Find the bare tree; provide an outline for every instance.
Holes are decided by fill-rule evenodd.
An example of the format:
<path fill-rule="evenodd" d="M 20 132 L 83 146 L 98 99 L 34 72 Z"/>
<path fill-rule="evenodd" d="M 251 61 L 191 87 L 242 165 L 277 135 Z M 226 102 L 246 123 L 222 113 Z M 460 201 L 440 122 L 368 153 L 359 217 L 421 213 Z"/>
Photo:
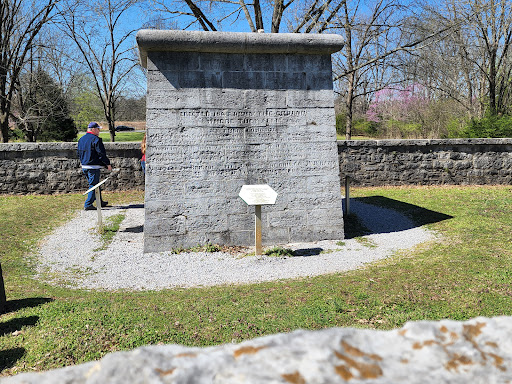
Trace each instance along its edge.
<path fill-rule="evenodd" d="M 348 141 L 351 137 L 353 121 L 354 101 L 358 98 L 383 87 L 390 82 L 392 78 L 388 73 L 394 67 L 388 62 L 391 49 L 400 45 L 401 12 L 402 6 L 399 2 L 380 0 L 372 4 L 372 8 L 366 7 L 366 11 L 361 10 L 362 4 L 357 0 L 349 4 L 346 0 L 341 1 L 342 6 L 331 27 L 342 32 L 346 39 L 342 54 L 335 62 L 335 80 L 339 80 L 338 88 L 343 94 L 346 118 L 345 136 Z"/>
<path fill-rule="evenodd" d="M 415 33 L 430 33 L 442 24 L 450 23 L 453 27 L 450 32 L 426 49 L 418 50 L 415 57 L 411 58 L 409 66 L 403 69 L 410 74 L 413 72 L 422 79 L 423 84 L 439 94 L 454 100 L 465 107 L 470 117 L 481 116 L 486 108 L 492 116 L 509 112 L 512 91 L 510 81 L 512 74 L 512 62 L 510 54 L 510 46 L 512 42 L 512 4 L 506 0 L 471 0 L 464 2 L 456 0 L 448 0 L 443 3 L 439 3 L 434 7 L 429 6 L 425 8 L 425 17 L 417 22 L 418 27 Z M 421 72 L 416 70 L 421 67 Z"/>
<path fill-rule="evenodd" d="M 480 64 L 474 59 L 480 69 L 481 73 L 486 79 L 488 84 L 489 112 L 493 115 L 504 113 L 507 106 L 503 103 L 506 100 L 505 95 L 510 86 L 509 82 L 512 68 L 510 64 L 510 52 L 512 40 L 512 3 L 508 0 L 473 0 L 469 2 L 467 11 L 465 13 L 468 20 L 473 28 L 478 39 L 478 45 L 482 50 L 484 61 Z"/>
<path fill-rule="evenodd" d="M 41 138 L 45 139 L 72 140 L 76 137 L 76 128 L 69 114 L 69 106 L 62 89 L 56 81 L 40 66 L 36 65 L 21 76 L 19 85 L 17 88 L 14 105 L 17 112 L 14 118 L 17 128 L 23 132 L 27 141 L 34 142 Z"/>
<path fill-rule="evenodd" d="M 34 44 L 35 38 L 54 13 L 56 5 L 61 0 L 41 0 L 37 1 L 13 0 L 6 1 L 2 0 L 0 4 L 0 129 L 2 141 L 8 143 L 9 135 L 9 118 L 11 114 L 12 103 L 20 75 L 26 63 L 28 55 Z"/>
<path fill-rule="evenodd" d="M 153 0 L 157 6 L 157 10 L 174 18 L 182 18 L 185 29 L 196 27 L 206 31 L 215 31 L 228 28 L 244 19 L 250 31 L 255 32 L 264 30 L 271 33 L 277 33 L 282 31 L 282 23 L 286 22 L 287 32 L 302 33 L 321 33 L 329 27 L 331 21 L 343 4 L 338 0 L 325 0 L 321 1 L 315 0 L 303 2 L 299 0 L 268 0 L 264 1 L 256 0 L 248 3 L 244 0 L 199 0 L 195 1 L 189 0 Z"/>
<path fill-rule="evenodd" d="M 57 83 L 64 92 L 66 96 L 72 97 L 75 90 L 82 82 L 85 76 L 89 76 L 89 71 L 82 61 L 82 54 L 73 42 L 69 38 L 66 34 L 55 25 L 51 25 L 51 28 L 45 28 L 38 37 L 37 42 L 38 66 L 50 75 Z"/>
<path fill-rule="evenodd" d="M 137 28 L 131 24 L 129 29 L 123 29 L 122 20 L 138 1 L 134 0 L 94 0 L 96 1 L 71 4 L 66 4 L 69 10 L 63 17 L 63 30 L 76 44 L 83 56 L 83 61 L 89 70 L 95 83 L 96 89 L 102 103 L 104 113 L 109 129 L 111 141 L 115 141 L 116 102 L 122 92 L 129 75 L 137 65 L 136 57 L 133 53 L 134 47 L 131 40 Z"/>

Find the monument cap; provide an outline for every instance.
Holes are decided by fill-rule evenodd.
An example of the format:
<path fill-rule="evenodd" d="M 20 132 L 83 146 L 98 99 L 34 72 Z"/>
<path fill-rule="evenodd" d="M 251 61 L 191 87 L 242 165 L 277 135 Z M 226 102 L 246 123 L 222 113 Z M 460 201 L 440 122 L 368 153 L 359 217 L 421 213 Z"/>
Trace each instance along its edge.
<path fill-rule="evenodd" d="M 275 33 L 229 32 L 207 31 L 159 30 L 142 29 L 137 32 L 136 39 L 139 49 L 139 55 L 142 66 L 147 68 L 148 52 L 193 52 L 259 54 L 302 54 L 306 55 L 331 54 L 341 50 L 344 44 L 344 40 L 342 36 L 334 34 Z"/>

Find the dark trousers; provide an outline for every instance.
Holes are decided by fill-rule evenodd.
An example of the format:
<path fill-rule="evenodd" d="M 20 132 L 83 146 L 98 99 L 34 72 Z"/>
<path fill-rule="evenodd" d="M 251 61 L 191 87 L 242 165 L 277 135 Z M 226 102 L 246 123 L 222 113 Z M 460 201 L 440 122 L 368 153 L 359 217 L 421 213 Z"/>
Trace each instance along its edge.
<path fill-rule="evenodd" d="M 89 186 L 89 188 L 91 188 L 98 184 L 100 180 L 100 169 L 82 169 L 83 172 L 87 179 Z M 84 205 L 85 208 L 93 206 L 93 202 L 94 202 L 96 198 L 95 194 L 95 190 L 88 192 L 87 198 Z"/>

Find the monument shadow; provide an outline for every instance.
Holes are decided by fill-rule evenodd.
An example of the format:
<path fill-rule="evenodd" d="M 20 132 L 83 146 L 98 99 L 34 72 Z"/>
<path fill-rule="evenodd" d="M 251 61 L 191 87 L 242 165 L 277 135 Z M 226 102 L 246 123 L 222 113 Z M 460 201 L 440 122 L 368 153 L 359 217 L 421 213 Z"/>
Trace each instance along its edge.
<path fill-rule="evenodd" d="M 272 77 L 262 72 L 276 69 L 271 67 L 275 55 L 269 54 L 226 54 L 202 53 L 203 62 L 207 61 L 205 71 L 196 71 L 191 74 L 183 75 L 178 75 L 174 72 L 177 68 L 171 63 L 155 60 L 154 65 L 161 73 L 171 87 L 177 90 L 182 89 L 225 89 L 248 90 L 282 90 L 285 83 L 288 90 L 305 90 L 312 91 L 327 90 L 332 91 L 332 82 L 330 77 L 324 77 L 316 76 L 313 82 L 306 72 L 282 72 L 274 73 Z M 194 52 L 179 53 L 179 56 L 187 56 L 187 63 L 199 61 L 199 54 Z M 330 56 L 321 56 L 315 59 L 320 62 L 315 65 L 330 65 Z M 300 60 L 292 55 L 287 55 L 287 61 Z M 251 62 L 250 70 L 255 70 L 248 73 L 247 62 Z M 218 68 L 224 68 L 225 72 L 221 73 Z"/>
<path fill-rule="evenodd" d="M 144 229 L 144 226 L 142 225 L 138 225 L 140 226 L 128 227 L 121 231 L 123 232 L 132 233 L 143 233 Z"/>
<path fill-rule="evenodd" d="M 352 239 L 358 237 L 379 234 L 398 232 L 420 227 L 424 225 L 436 223 L 453 218 L 454 217 L 443 213 L 431 210 L 412 204 L 381 196 L 372 196 L 368 197 L 350 198 L 350 214 L 344 216 L 345 239 Z M 318 247 L 310 248 L 298 249 L 293 252 L 294 256 L 315 256 L 320 254 L 325 249 Z M 343 209 L 346 210 L 346 202 L 344 198 L 343 203 Z"/>
<path fill-rule="evenodd" d="M 9 349 L 0 351 L 0 371 L 3 371 L 5 369 L 12 367 L 26 352 L 27 351 L 23 348 L 13 348 Z"/>
<path fill-rule="evenodd" d="M 347 239 L 374 234 L 398 232 L 420 227 L 424 225 L 436 223 L 453 218 L 452 216 L 439 212 L 424 208 L 419 206 L 382 196 L 350 198 L 350 215 L 344 215 L 345 225 L 345 238 Z M 343 204 L 345 210 L 346 202 L 344 199 Z"/>

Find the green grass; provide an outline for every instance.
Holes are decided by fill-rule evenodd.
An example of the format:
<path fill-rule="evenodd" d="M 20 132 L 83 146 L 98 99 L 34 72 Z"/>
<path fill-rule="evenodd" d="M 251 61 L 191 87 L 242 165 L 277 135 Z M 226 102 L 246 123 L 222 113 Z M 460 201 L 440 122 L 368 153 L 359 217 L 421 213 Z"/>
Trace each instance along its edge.
<path fill-rule="evenodd" d="M 0 365 L 4 376 L 24 371 L 45 370 L 97 359 L 110 352 L 131 349 L 146 344 L 173 343 L 200 346 L 239 341 L 265 335 L 297 329 L 318 329 L 337 326 L 388 329 L 399 327 L 409 320 L 436 320 L 444 318 L 463 320 L 477 316 L 512 315 L 512 187 L 489 187 L 433 188 L 408 188 L 352 189 L 352 196 L 365 202 L 401 210 L 419 224 L 436 230 L 440 235 L 437 239 L 358 270 L 318 277 L 247 285 L 167 290 L 155 292 L 110 292 L 75 290 L 54 287 L 34 279 L 31 252 L 42 237 L 69 218 L 83 203 L 82 195 L 36 196 L 0 196 L 0 233 L 2 240 L 0 254 L 10 310 L 0 317 Z M 108 195 L 109 202 L 142 200 L 142 193 Z M 348 229 L 353 237 L 362 236 L 365 228 Z M 347 219 L 347 224 L 358 226 L 356 219 Z"/>
<path fill-rule="evenodd" d="M 355 135 L 357 136 L 351 136 L 351 140 L 377 140 L 377 138 L 373 137 L 365 136 L 361 136 Z M 346 136 L 344 135 L 337 134 L 337 140 L 346 140 Z"/>
<path fill-rule="evenodd" d="M 138 142 L 142 141 L 145 131 L 123 131 L 121 132 L 116 132 L 115 139 L 116 142 Z M 110 142 L 110 134 L 107 129 L 107 131 L 101 131 L 99 137 L 105 142 Z M 78 134 L 77 140 L 86 133 L 83 132 Z"/>
<path fill-rule="evenodd" d="M 106 219 L 99 231 L 101 237 L 102 243 L 101 248 L 94 250 L 97 251 L 107 249 L 119 229 L 120 225 L 125 218 L 125 211 L 121 212 L 123 213 L 111 216 Z"/>
<path fill-rule="evenodd" d="M 294 251 L 290 249 L 286 248 L 278 247 L 274 247 L 264 251 L 263 254 L 273 257 L 293 257 L 294 255 Z"/>
<path fill-rule="evenodd" d="M 184 248 L 182 247 L 170 250 L 172 254 L 178 254 L 186 252 L 220 252 L 222 249 L 222 247 L 216 244 L 206 243 L 208 244 L 193 246 L 195 247 Z"/>

